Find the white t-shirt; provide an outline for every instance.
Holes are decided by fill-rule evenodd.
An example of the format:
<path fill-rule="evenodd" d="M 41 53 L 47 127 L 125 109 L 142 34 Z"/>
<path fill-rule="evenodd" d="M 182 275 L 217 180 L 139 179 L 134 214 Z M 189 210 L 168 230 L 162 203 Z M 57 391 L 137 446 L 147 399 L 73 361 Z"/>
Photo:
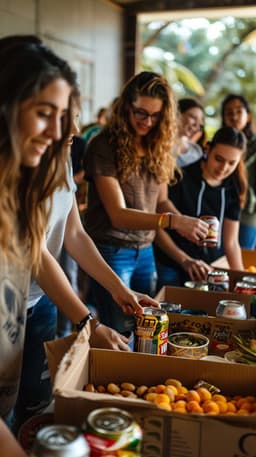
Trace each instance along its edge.
<path fill-rule="evenodd" d="M 53 196 L 52 207 L 49 218 L 46 236 L 47 247 L 54 258 L 58 259 L 60 255 L 63 244 L 66 222 L 69 214 L 72 208 L 74 194 L 76 190 L 76 186 L 73 180 L 72 173 L 72 168 L 70 164 L 67 167 L 69 190 L 65 187 L 59 190 L 56 190 Z M 36 281 L 32 281 L 30 288 L 27 308 L 34 306 L 40 299 L 44 295 L 44 291 L 39 286 Z"/>
<path fill-rule="evenodd" d="M 203 152 L 200 146 L 196 143 L 190 142 L 189 140 L 188 145 L 188 150 L 185 152 L 178 155 L 177 160 L 177 165 L 181 168 L 193 163 L 203 156 Z"/>

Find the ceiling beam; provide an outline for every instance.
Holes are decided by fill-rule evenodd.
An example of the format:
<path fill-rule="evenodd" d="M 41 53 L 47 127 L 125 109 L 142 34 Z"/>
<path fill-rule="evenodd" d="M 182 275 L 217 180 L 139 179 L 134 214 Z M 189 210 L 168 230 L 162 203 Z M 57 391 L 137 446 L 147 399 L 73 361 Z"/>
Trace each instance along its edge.
<path fill-rule="evenodd" d="M 112 3 L 118 4 L 118 5 L 123 7 L 125 11 L 131 14 L 136 14 L 148 12 L 166 11 L 177 10 L 197 9 L 212 8 L 217 8 L 221 7 L 226 8 L 242 7 L 251 6 L 256 6 L 256 0 L 181 0 L 137 0 L 112 0 Z"/>

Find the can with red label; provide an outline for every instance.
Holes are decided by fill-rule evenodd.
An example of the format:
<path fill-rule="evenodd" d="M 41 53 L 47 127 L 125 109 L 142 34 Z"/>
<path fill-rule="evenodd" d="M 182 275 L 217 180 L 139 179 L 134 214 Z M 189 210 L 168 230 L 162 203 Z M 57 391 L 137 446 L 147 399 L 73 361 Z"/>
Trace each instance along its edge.
<path fill-rule="evenodd" d="M 155 308 L 147 307 L 143 309 L 143 314 L 136 316 L 135 345 L 135 351 L 140 352 L 153 354 L 166 355 L 167 353 L 168 331 L 169 321 L 167 313 L 163 310 Z"/>
<path fill-rule="evenodd" d="M 113 457 L 123 457 L 121 456 L 137 457 L 141 457 L 142 433 L 142 429 L 129 413 L 119 408 L 101 408 L 91 411 L 89 414 L 85 426 L 85 437 L 90 447 L 90 457 L 97 457 L 106 456 Z"/>
<path fill-rule="evenodd" d="M 251 283 L 243 281 L 238 281 L 235 286 L 234 291 L 236 293 L 244 294 L 249 295 L 256 295 L 256 284 Z"/>
<path fill-rule="evenodd" d="M 207 223 L 209 225 L 208 232 L 206 238 L 202 240 L 201 245 L 209 247 L 213 247 L 217 246 L 218 242 L 219 234 L 219 223 L 218 219 L 215 216 L 205 215 L 204 216 L 200 216 L 200 219 Z"/>

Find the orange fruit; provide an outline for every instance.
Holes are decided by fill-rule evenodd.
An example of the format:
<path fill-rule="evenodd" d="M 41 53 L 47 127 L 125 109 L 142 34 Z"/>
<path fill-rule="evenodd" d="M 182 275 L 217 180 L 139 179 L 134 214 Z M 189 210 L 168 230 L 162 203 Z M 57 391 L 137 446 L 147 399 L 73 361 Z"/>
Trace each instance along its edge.
<path fill-rule="evenodd" d="M 165 385 L 172 385 L 176 387 L 178 387 L 182 385 L 181 381 L 178 380 L 174 378 L 169 378 L 165 381 Z"/>
<path fill-rule="evenodd" d="M 156 395 L 153 400 L 154 403 L 156 404 L 165 403 L 169 404 L 170 403 L 169 398 L 169 396 L 165 394 L 156 394 Z"/>
<path fill-rule="evenodd" d="M 218 404 L 214 401 L 210 400 L 206 400 L 208 401 L 203 402 L 202 407 L 204 412 L 207 414 L 217 415 L 220 412 Z"/>
<path fill-rule="evenodd" d="M 236 413 L 237 409 L 235 403 L 233 401 L 229 401 L 228 403 L 227 401 L 227 412 L 230 413 Z"/>
<path fill-rule="evenodd" d="M 218 404 L 219 409 L 219 413 L 222 414 L 226 414 L 224 413 L 228 412 L 228 406 L 227 402 L 220 401 L 216 401 L 217 406 Z"/>
<path fill-rule="evenodd" d="M 165 386 L 165 388 L 163 392 L 164 394 L 168 395 L 169 399 L 169 400 L 171 403 L 175 401 L 175 395 L 173 389 L 169 388 L 169 386 Z"/>
<path fill-rule="evenodd" d="M 200 387 L 196 389 L 197 393 L 199 394 L 200 400 L 200 401 L 204 402 L 202 401 L 210 400 L 212 397 L 212 395 L 210 391 L 204 387 Z"/>
<path fill-rule="evenodd" d="M 161 402 L 163 403 L 158 403 L 157 406 L 162 409 L 169 411 L 173 410 L 172 409 L 171 405 L 169 404 L 171 403 Z"/>
<path fill-rule="evenodd" d="M 155 392 L 148 392 L 145 396 L 145 400 L 152 402 L 154 402 L 155 397 L 158 395 L 160 395 Z"/>
<path fill-rule="evenodd" d="M 214 401 L 218 401 L 227 402 L 227 398 L 223 395 L 219 394 L 213 394 L 212 396 L 212 400 Z"/>
<path fill-rule="evenodd" d="M 177 389 L 178 395 L 181 394 L 185 394 L 189 391 L 188 390 L 185 386 L 181 385 L 182 386 L 177 386 Z"/>
<path fill-rule="evenodd" d="M 169 388 L 167 389 L 171 389 L 176 397 L 177 393 L 178 394 L 177 388 L 174 386 L 170 384 L 169 384 L 165 386 Z"/>
<path fill-rule="evenodd" d="M 189 390 L 186 394 L 186 399 L 188 402 L 192 400 L 194 400 L 198 402 L 199 404 L 201 400 L 199 393 L 195 390 L 191 389 L 193 390 Z"/>
<path fill-rule="evenodd" d="M 204 412 L 202 408 L 199 403 L 195 400 L 190 400 L 192 401 L 188 401 L 187 404 L 186 408 L 189 413 L 202 413 Z"/>
<path fill-rule="evenodd" d="M 186 412 L 186 406 L 187 402 L 183 400 L 179 400 L 175 402 L 172 405 L 173 410 L 177 411 L 175 410 L 179 409 L 185 409 Z"/>
<path fill-rule="evenodd" d="M 156 386 L 155 392 L 159 393 L 163 393 L 166 387 L 167 386 L 163 385 L 160 384 Z"/>

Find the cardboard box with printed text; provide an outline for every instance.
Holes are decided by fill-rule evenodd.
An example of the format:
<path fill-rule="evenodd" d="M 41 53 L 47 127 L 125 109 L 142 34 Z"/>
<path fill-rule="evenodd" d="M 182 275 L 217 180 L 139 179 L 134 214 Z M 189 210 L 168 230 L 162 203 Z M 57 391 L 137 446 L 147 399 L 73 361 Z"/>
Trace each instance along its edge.
<path fill-rule="evenodd" d="M 131 382 L 135 384 L 151 386 L 163 383 L 169 377 L 180 379 L 188 388 L 192 388 L 199 379 L 203 379 L 219 387 L 223 393 L 247 395 L 255 394 L 256 374 L 255 367 L 228 363 L 211 362 L 200 360 L 193 360 L 164 356 L 95 349 L 89 348 L 87 330 L 85 328 L 74 342 L 72 338 L 64 341 L 60 340 L 47 343 L 46 348 L 50 367 L 53 373 L 56 373 L 54 385 L 55 407 L 55 419 L 57 423 L 63 423 L 80 425 L 84 423 L 89 412 L 97 408 L 106 407 L 116 407 L 129 411 L 141 425 L 143 430 L 143 457 L 215 457 L 254 456 L 256 445 L 256 431 L 255 416 L 212 416 L 167 412 L 144 400 L 116 397 L 106 394 L 90 393 L 83 390 L 85 383 L 101 384 Z M 67 349 L 68 344 L 72 345 L 59 365 L 60 359 Z M 218 439 L 222 435 L 225 439 Z"/>

